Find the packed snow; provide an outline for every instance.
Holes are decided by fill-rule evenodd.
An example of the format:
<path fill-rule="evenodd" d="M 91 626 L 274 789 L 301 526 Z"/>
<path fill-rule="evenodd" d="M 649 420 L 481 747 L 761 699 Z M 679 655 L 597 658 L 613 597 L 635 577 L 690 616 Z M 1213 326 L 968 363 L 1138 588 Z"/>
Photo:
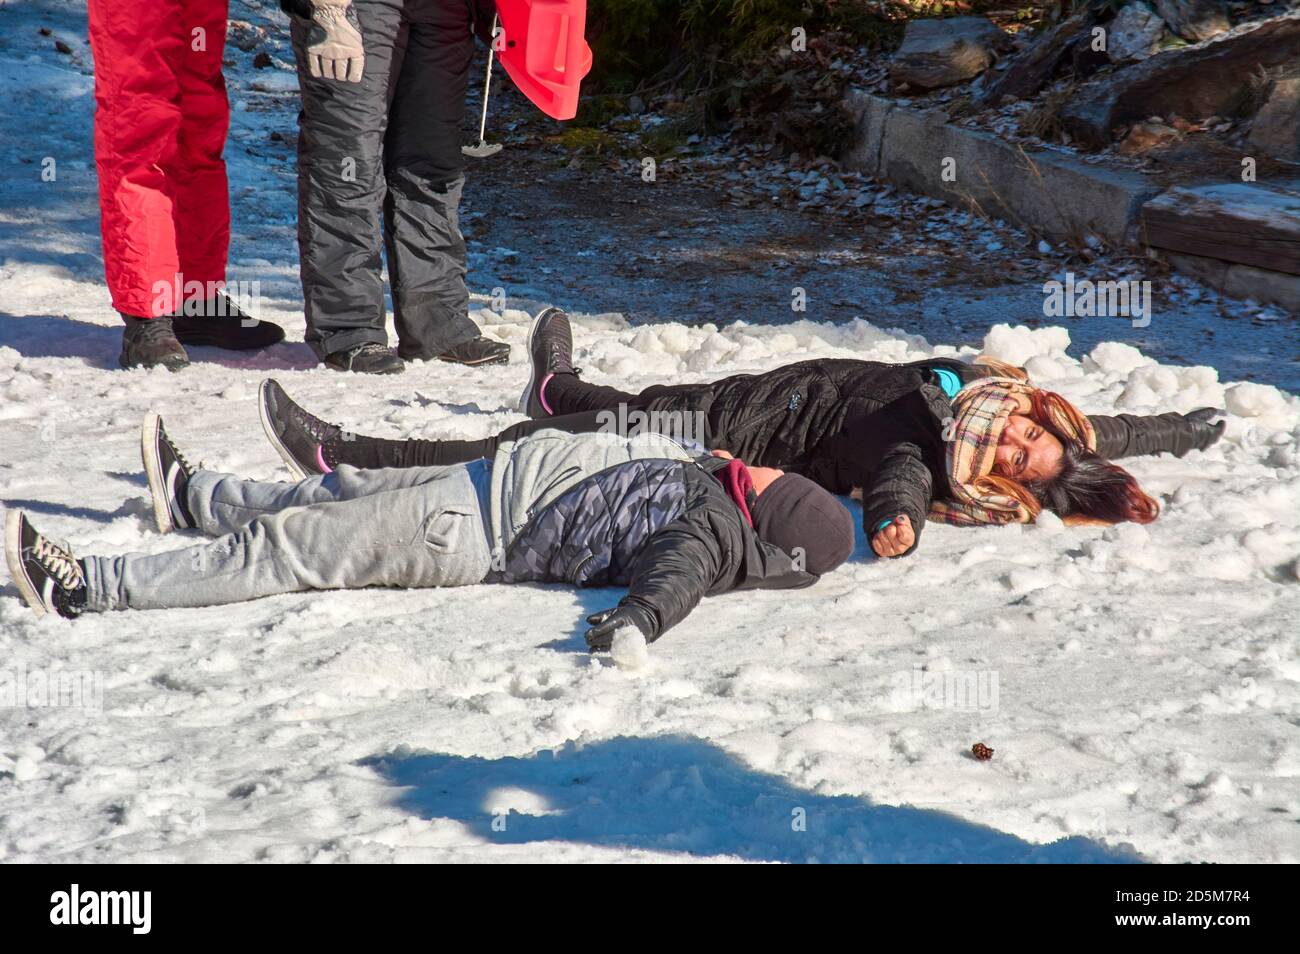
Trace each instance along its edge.
<path fill-rule="evenodd" d="M 1153 525 L 1073 530 L 1048 514 L 1035 525 L 970 530 L 930 524 L 913 557 L 879 562 L 861 539 L 853 560 L 808 591 L 742 593 L 710 600 L 654 645 L 620 633 L 611 654 L 590 657 L 582 638 L 585 615 L 615 604 L 621 591 L 532 586 L 294 594 L 227 607 L 38 620 L 7 581 L 0 593 L 0 861 L 601 861 L 728 860 L 1297 862 L 1300 852 L 1300 399 L 1263 383 L 1220 381 L 1215 368 L 1163 365 L 1116 341 L 1073 354 L 1067 329 L 995 326 L 981 344 L 1092 413 L 1226 408 L 1226 437 L 1210 450 L 1127 462 L 1165 511 Z M 230 151 L 238 237 L 231 277 L 262 281 L 262 316 L 285 324 L 291 341 L 252 357 L 194 348 L 195 365 L 181 374 L 115 370 L 120 328 L 102 287 L 89 139 L 89 79 L 41 60 L 0 71 L 0 90 L 32 129 L 59 114 L 39 148 L 0 134 L 5 162 L 51 149 L 60 157 L 60 193 L 41 192 L 38 155 L 25 180 L 6 176 L 0 224 L 0 501 L 83 553 L 160 552 L 192 541 L 156 533 L 139 458 L 138 429 L 145 412 L 158 410 L 182 449 L 208 467 L 266 480 L 289 477 L 258 428 L 256 388 L 270 374 L 311 410 L 375 436 L 482 437 L 518 420 L 528 314 L 520 301 L 496 313 L 480 295 L 474 317 L 515 351 L 510 367 L 479 370 L 419 363 L 399 378 L 368 378 L 318 369 L 305 347 L 293 241 L 293 172 L 242 144 L 256 116 L 238 111 Z M 654 382 L 710 379 L 815 356 L 902 361 L 976 351 L 865 323 L 629 325 L 618 314 L 574 314 L 576 358 L 590 381 L 639 388 Z M 78 706 L 51 705 L 47 684 L 73 685 L 85 690 Z M 68 43 L 80 42 L 74 4 L 65 9 Z M 977 741 L 995 750 L 989 762 L 970 755 Z"/>
<path fill-rule="evenodd" d="M 1228 407 L 1228 432 L 1221 445 L 1186 457 L 1137 459 L 1129 465 L 1166 509 L 1155 525 L 1075 530 L 1050 517 L 1035 526 L 975 530 L 928 525 L 919 552 L 904 561 L 875 561 L 862 541 L 852 561 L 808 591 L 752 593 L 712 599 L 651 647 L 621 633 L 609 657 L 585 653 L 583 616 L 616 603 L 618 591 L 539 586 L 295 594 L 230 607 L 38 620 L 8 586 L 0 600 L 0 654 L 9 673 L 100 673 L 103 707 L 15 707 L 0 712 L 0 852 L 5 860 L 818 859 L 925 860 L 1142 858 L 1163 861 L 1297 861 L 1300 568 L 1300 400 L 1264 385 L 1219 383 L 1213 369 L 1159 366 L 1126 348 L 1102 345 L 1076 361 L 1061 330 L 999 327 L 988 333 L 987 350 L 1031 367 L 1040 381 L 1093 412 Z M 80 357 L 23 356 L 24 339 L 0 348 L 0 391 L 5 396 L 0 498 L 82 552 L 160 551 L 182 544 L 155 531 L 138 457 L 137 424 L 149 408 L 161 410 L 182 447 L 210 467 L 260 478 L 288 478 L 258 429 L 254 393 L 264 370 L 206 361 L 181 374 L 109 371 Z M 576 356 L 592 381 L 637 385 L 752 370 L 811 356 L 907 360 L 955 351 L 865 324 L 627 328 L 611 315 L 575 317 Z M 378 436 L 481 437 L 519 418 L 511 403 L 525 371 L 418 366 L 396 381 L 289 368 L 297 348 L 287 343 L 262 359 L 306 406 Z M 491 332 L 522 350 L 526 312 L 478 313 Z M 67 331 L 91 346 L 110 337 L 108 317 Z M 996 750 L 988 763 L 967 754 L 981 740 Z M 64 293 L 91 298 L 96 289 L 69 284 Z"/>

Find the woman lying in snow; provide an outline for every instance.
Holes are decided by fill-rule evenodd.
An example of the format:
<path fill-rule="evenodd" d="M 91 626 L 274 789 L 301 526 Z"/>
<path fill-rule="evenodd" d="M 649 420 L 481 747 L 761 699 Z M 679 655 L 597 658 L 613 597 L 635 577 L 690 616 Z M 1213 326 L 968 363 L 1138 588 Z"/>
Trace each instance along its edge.
<path fill-rule="evenodd" d="M 961 525 L 1033 521 L 1044 507 L 1072 523 L 1151 522 L 1159 507 L 1112 458 L 1167 452 L 1179 455 L 1214 444 L 1224 429 L 1213 408 L 1151 416 L 1085 416 L 1057 394 L 1030 386 L 1023 370 L 981 357 L 974 365 L 944 357 L 900 365 L 845 359 L 820 359 L 702 384 L 652 386 L 635 395 L 583 382 L 573 364 L 570 324 L 563 311 L 550 307 L 535 317 L 528 341 L 533 370 L 523 397 L 523 409 L 533 418 L 482 441 L 383 440 L 347 433 L 297 407 L 272 380 L 262 386 L 262 420 L 268 436 L 289 465 L 300 473 L 323 473 L 343 463 L 372 467 L 426 466 L 476 458 L 541 426 L 580 433 L 641 422 L 668 433 L 692 433 L 707 447 L 724 448 L 742 459 L 804 475 L 828 490 L 862 499 L 864 526 L 876 554 L 891 558 L 913 552 L 927 517 Z"/>
<path fill-rule="evenodd" d="M 329 474 L 291 483 L 259 482 L 192 468 L 167 436 L 157 415 L 148 416 L 142 432 L 142 454 L 160 532 L 194 528 L 218 539 L 186 549 L 163 553 L 81 558 L 37 533 L 20 511 L 8 513 L 5 554 L 13 578 L 32 609 L 74 617 L 86 612 L 222 605 L 285 592 L 377 586 L 426 587 L 498 582 L 562 582 L 585 586 L 627 586 L 629 591 L 616 607 L 588 616 L 587 642 L 593 651 L 609 649 L 615 630 L 631 624 L 652 641 L 686 617 L 702 597 L 741 589 L 806 587 L 847 559 L 854 546 L 853 518 L 835 497 L 804 477 L 712 454 L 693 459 L 677 443 L 660 435 L 572 434 L 546 430 L 498 444 L 492 457 L 449 466 L 368 470 L 341 465 Z"/>

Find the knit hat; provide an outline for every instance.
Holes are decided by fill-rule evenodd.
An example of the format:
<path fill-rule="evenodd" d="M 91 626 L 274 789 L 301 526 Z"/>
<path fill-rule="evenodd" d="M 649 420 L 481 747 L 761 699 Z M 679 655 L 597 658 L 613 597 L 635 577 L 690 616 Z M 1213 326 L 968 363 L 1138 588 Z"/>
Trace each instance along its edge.
<path fill-rule="evenodd" d="M 848 510 L 830 493 L 809 479 L 796 474 L 786 473 L 771 484 L 757 498 L 752 510 L 754 528 L 760 538 L 798 559 L 802 555 L 803 568 L 809 573 L 819 576 L 835 569 L 848 558 L 855 546 L 854 522 Z"/>

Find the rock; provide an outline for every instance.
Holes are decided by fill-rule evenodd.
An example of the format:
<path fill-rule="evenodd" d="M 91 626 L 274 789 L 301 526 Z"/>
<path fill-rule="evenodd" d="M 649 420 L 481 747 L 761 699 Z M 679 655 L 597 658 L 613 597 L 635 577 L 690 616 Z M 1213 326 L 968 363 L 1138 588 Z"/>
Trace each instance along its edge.
<path fill-rule="evenodd" d="M 257 69 L 265 69 L 273 66 L 272 56 L 265 51 L 259 51 L 255 56 L 252 62 L 252 66 Z"/>
<path fill-rule="evenodd" d="M 954 85 L 974 78 L 991 65 L 998 50 L 1005 48 L 1009 41 L 1007 35 L 986 17 L 971 17 L 916 20 L 908 23 L 903 42 L 890 65 L 890 77 L 896 83 L 928 89 Z"/>
<path fill-rule="evenodd" d="M 1181 138 L 1182 134 L 1176 129 L 1162 123 L 1145 122 L 1135 124 L 1124 139 L 1119 148 L 1120 153 L 1126 155 L 1141 155 L 1155 148 L 1166 145 Z"/>
<path fill-rule="evenodd" d="M 1201 256 L 1300 277 L 1300 181 L 1273 180 L 1256 183 L 1229 182 L 1171 187 L 1142 208 L 1142 224 L 1147 245 L 1167 251 Z"/>
<path fill-rule="evenodd" d="M 54 45 L 57 52 L 65 55 L 69 55 L 72 53 L 72 49 L 68 44 L 61 40 L 56 40 Z"/>
<path fill-rule="evenodd" d="M 264 39 L 266 34 L 264 29 L 247 21 L 239 20 L 229 20 L 227 26 L 228 42 L 245 52 L 251 52 L 259 46 Z"/>
<path fill-rule="evenodd" d="M 1237 107 L 1252 74 L 1293 61 L 1300 38 L 1300 17 L 1286 16 L 1260 22 L 1256 27 L 1201 46 L 1163 51 L 1089 83 L 1057 111 L 1064 128 L 1079 144 L 1098 149 L 1110 144 L 1114 128 L 1139 122 L 1152 114 L 1177 115 L 1198 119 L 1212 114 L 1231 115 Z"/>
<path fill-rule="evenodd" d="M 1300 75 L 1276 80 L 1266 101 L 1254 118 L 1249 136 L 1249 142 L 1273 158 L 1287 162 L 1300 163 Z"/>
<path fill-rule="evenodd" d="M 628 112 L 634 115 L 642 115 L 646 110 L 646 106 L 644 100 L 638 95 L 633 94 L 628 101 Z"/>
<path fill-rule="evenodd" d="M 1165 28 L 1165 22 L 1144 3 L 1136 2 L 1123 7 L 1111 23 L 1107 32 L 1107 53 L 1112 61 L 1118 63 L 1131 60 L 1143 60 L 1153 54 Z"/>
<path fill-rule="evenodd" d="M 1215 0 L 1153 0 L 1157 12 L 1173 32 L 1190 42 L 1200 42 L 1227 31 L 1232 27 L 1223 5 Z"/>
<path fill-rule="evenodd" d="M 977 103 L 982 106 L 999 106 L 1005 98 L 1022 99 L 1033 97 L 1051 78 L 1079 44 L 1087 45 L 1091 29 L 1097 21 L 1097 12 L 1089 5 L 1078 13 L 1050 29 L 1037 38 L 1020 54 L 1013 59 L 1007 69 L 977 94 Z"/>

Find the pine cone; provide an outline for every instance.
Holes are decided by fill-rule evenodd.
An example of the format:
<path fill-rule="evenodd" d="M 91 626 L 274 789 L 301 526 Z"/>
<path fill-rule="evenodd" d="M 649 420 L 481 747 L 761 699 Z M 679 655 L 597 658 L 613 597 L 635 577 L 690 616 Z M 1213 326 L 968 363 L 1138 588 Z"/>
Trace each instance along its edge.
<path fill-rule="evenodd" d="M 972 753 L 975 758 L 980 761 L 989 761 L 993 756 L 994 750 L 981 742 L 977 742 L 972 747 Z"/>

